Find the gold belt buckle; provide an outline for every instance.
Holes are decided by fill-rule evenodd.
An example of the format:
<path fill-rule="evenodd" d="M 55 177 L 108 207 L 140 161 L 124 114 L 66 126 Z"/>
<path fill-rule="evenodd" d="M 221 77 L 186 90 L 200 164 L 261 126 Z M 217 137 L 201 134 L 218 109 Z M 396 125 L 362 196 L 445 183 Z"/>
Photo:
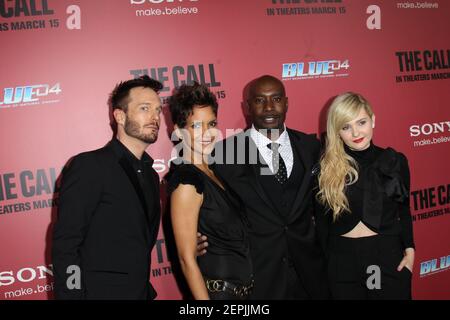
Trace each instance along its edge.
<path fill-rule="evenodd" d="M 207 289 L 211 292 L 218 292 L 223 291 L 223 280 L 212 280 L 208 279 L 206 282 Z"/>

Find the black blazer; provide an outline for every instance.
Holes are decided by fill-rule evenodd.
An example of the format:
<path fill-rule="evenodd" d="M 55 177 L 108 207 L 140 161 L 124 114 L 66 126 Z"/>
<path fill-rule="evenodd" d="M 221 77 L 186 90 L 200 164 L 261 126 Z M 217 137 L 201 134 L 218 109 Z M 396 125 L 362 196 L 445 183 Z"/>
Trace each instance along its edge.
<path fill-rule="evenodd" d="M 147 154 L 150 175 L 153 179 L 150 184 L 153 190 L 150 196 L 145 197 L 139 185 L 136 174 L 127 158 L 126 149 L 114 139 L 103 148 L 77 155 L 63 171 L 62 182 L 59 197 L 58 218 L 54 226 L 52 255 L 55 284 L 55 298 L 60 299 L 154 299 L 156 293 L 149 282 L 151 251 L 157 237 L 160 220 L 159 179 L 157 173 L 150 167 L 153 161 Z M 68 290 L 66 284 L 68 278 L 67 267 L 72 265 L 80 266 L 81 272 L 81 289 Z M 153 199 L 152 204 L 147 206 L 148 199 Z"/>
<path fill-rule="evenodd" d="M 217 173 L 240 196 L 246 207 L 246 212 L 250 225 L 250 232 L 251 252 L 254 270 L 255 284 L 253 298 L 258 299 L 284 299 L 287 286 L 286 258 L 289 254 L 294 262 L 295 268 L 308 294 L 314 299 L 328 299 L 328 290 L 324 256 L 316 237 L 315 227 L 313 218 L 312 167 L 318 161 L 320 149 L 320 143 L 315 137 L 291 129 L 287 129 L 292 147 L 296 149 L 305 168 L 305 174 L 294 203 L 288 216 L 280 215 L 265 192 L 259 180 L 259 168 L 249 157 L 250 150 L 255 151 L 257 148 L 249 134 L 249 130 L 231 137 L 218 144 L 214 155 L 223 162 L 214 166 Z M 245 160 L 243 164 L 236 164 L 238 156 L 245 149 Z M 234 152 L 230 151 L 234 143 Z M 228 163 L 235 160 L 234 164 Z M 294 166 L 302 164 L 294 163 Z"/>

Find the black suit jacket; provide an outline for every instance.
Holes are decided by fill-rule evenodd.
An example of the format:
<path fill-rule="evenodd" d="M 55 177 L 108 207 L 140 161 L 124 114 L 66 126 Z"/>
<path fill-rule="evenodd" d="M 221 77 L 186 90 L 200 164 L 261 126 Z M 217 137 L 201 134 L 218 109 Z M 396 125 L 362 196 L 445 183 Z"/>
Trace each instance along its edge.
<path fill-rule="evenodd" d="M 151 251 L 157 237 L 160 220 L 159 179 L 157 174 L 151 167 L 153 160 L 146 154 L 152 195 L 144 195 L 137 179 L 136 173 L 127 157 L 127 150 L 116 140 L 114 139 L 103 148 L 75 156 L 68 166 L 64 169 L 59 197 L 58 218 L 54 226 L 52 254 L 55 283 L 55 298 L 60 299 L 154 299 L 156 293 L 149 282 Z M 67 268 L 74 265 L 81 268 L 81 288 L 69 290 L 65 284 L 72 273 L 67 273 Z M 75 283 L 73 278 L 69 278 L 69 283 Z M 151 204 L 147 204 L 149 199 L 153 200 Z"/>
<path fill-rule="evenodd" d="M 253 299 L 284 299 L 287 286 L 287 256 L 291 257 L 298 275 L 310 297 L 314 299 L 328 299 L 328 289 L 324 257 L 316 237 L 313 215 L 312 168 L 318 162 L 320 150 L 320 143 L 315 137 L 291 129 L 287 129 L 292 147 L 296 149 L 305 168 L 304 177 L 289 215 L 285 216 L 281 215 L 270 200 L 263 188 L 259 180 L 260 169 L 250 154 L 256 150 L 256 146 L 250 137 L 249 130 L 231 137 L 218 144 L 216 148 L 216 157 L 225 163 L 214 166 L 217 173 L 241 198 L 245 204 L 247 217 L 250 222 L 250 230 L 251 252 L 253 262 L 255 281 Z M 238 159 L 245 149 L 245 160 Z M 235 160 L 234 164 L 228 163 Z"/>

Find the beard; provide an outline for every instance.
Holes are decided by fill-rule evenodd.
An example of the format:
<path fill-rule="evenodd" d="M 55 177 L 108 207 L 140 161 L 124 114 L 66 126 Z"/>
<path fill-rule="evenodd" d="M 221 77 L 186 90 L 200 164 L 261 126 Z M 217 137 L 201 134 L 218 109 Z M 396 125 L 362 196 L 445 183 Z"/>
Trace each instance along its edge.
<path fill-rule="evenodd" d="M 125 133 L 130 136 L 139 140 L 145 143 L 151 144 L 155 142 L 157 140 L 158 136 L 158 131 L 153 131 L 150 133 L 146 134 L 142 132 L 142 127 L 135 121 L 127 117 L 125 121 L 124 128 Z"/>

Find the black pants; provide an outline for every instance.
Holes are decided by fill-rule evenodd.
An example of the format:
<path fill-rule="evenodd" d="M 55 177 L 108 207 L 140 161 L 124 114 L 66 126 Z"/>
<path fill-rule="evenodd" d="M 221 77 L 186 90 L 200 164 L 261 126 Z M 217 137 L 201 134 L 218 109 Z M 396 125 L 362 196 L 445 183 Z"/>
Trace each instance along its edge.
<path fill-rule="evenodd" d="M 379 300 L 383 299 L 404 300 L 411 299 L 411 284 L 412 274 L 405 266 L 401 271 L 397 271 L 398 266 L 403 257 L 403 250 L 399 236 L 394 236 L 376 235 L 376 236 L 357 238 L 349 238 L 338 236 L 331 236 L 329 246 L 328 271 L 331 293 L 333 299 L 360 300 Z"/>

